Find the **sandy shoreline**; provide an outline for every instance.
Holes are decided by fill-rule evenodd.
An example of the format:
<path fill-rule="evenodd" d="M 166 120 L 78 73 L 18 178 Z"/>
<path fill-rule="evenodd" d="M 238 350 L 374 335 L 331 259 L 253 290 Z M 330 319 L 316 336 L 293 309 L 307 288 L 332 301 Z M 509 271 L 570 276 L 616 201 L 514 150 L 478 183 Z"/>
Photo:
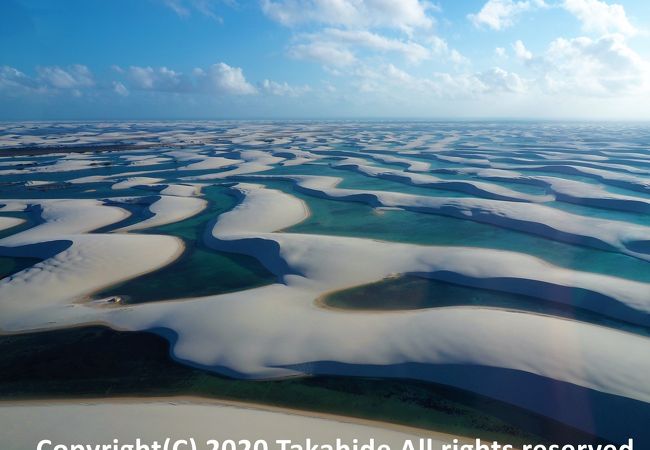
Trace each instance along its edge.
<path fill-rule="evenodd" d="M 464 442 L 470 443 L 474 441 L 467 437 L 386 422 L 377 421 L 355 417 L 338 415 L 326 413 L 240 401 L 220 399 L 216 399 L 194 396 L 147 397 L 127 396 L 129 397 L 101 398 L 40 399 L 18 400 L 0 400 L 0 408 L 9 407 L 68 405 L 93 405 L 110 404 L 133 405 L 166 403 L 172 405 L 230 406 L 244 409 L 278 413 L 289 415 L 319 419 L 343 423 L 386 429 L 402 433 L 437 439 L 450 442 L 454 439 Z"/>

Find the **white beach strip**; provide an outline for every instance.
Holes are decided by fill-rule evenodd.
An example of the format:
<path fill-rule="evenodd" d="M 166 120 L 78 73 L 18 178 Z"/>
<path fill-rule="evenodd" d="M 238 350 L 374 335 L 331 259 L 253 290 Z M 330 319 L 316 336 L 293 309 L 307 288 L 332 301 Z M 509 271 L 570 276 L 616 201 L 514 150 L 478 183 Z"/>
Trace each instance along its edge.
<path fill-rule="evenodd" d="M 122 444 L 134 443 L 139 438 L 142 443 L 163 442 L 167 437 L 173 440 L 194 438 L 199 449 L 205 448 L 208 440 L 265 440 L 269 449 L 279 448 L 275 441 L 279 439 L 289 439 L 302 444 L 309 438 L 315 443 L 335 445 L 338 437 L 344 444 L 352 445 L 354 438 L 364 444 L 373 438 L 378 444 L 386 444 L 396 450 L 400 450 L 406 440 L 413 440 L 416 447 L 421 436 L 431 439 L 433 450 L 440 450 L 442 444 L 451 442 L 455 436 L 332 415 L 309 415 L 300 411 L 189 398 L 170 397 L 153 399 L 90 399 L 64 401 L 60 400 L 14 403 L 0 403 L 0 440 L 3 444 L 3 450 L 35 449 L 41 439 L 47 439 L 55 443 L 112 444 L 115 438 Z"/>

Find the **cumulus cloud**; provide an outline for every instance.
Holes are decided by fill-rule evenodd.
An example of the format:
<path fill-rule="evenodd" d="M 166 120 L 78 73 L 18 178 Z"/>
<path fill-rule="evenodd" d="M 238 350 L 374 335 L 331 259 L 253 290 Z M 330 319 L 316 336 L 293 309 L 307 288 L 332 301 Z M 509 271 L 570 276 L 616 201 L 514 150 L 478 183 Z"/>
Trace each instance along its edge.
<path fill-rule="evenodd" d="M 356 58 L 354 54 L 346 48 L 342 48 L 334 43 L 328 42 L 309 42 L 309 43 L 294 45 L 289 51 L 289 56 L 298 59 L 313 60 L 328 66 L 346 66 L 355 62 Z"/>
<path fill-rule="evenodd" d="M 410 40 L 406 41 L 388 38 L 384 36 L 364 30 L 350 30 L 334 29 L 330 28 L 322 32 L 317 39 L 327 40 L 344 45 L 357 46 L 382 52 L 394 52 L 402 55 L 411 62 L 418 62 L 429 57 L 431 51 L 420 44 Z"/>
<path fill-rule="evenodd" d="M 452 74 L 448 73 L 435 73 L 431 81 L 439 97 L 456 98 L 475 98 L 481 96 L 495 94 L 511 94 L 515 95 L 525 93 L 528 89 L 527 83 L 519 74 L 505 70 L 499 67 L 494 67 L 483 71 L 471 73 Z"/>
<path fill-rule="evenodd" d="M 357 79 L 355 85 L 359 91 L 380 93 L 395 98 L 402 97 L 403 101 L 409 98 L 474 98 L 486 95 L 501 93 L 516 95 L 524 93 L 528 90 L 528 82 L 514 72 L 510 72 L 498 67 L 494 67 L 484 71 L 455 73 L 441 72 L 434 73 L 427 77 L 421 77 L 415 76 L 389 63 L 378 71 L 366 67 L 356 72 Z"/>
<path fill-rule="evenodd" d="M 78 65 L 63 68 L 58 66 L 40 67 L 36 68 L 36 76 L 30 76 L 11 66 L 0 66 L 0 90 L 7 94 L 33 93 L 50 94 L 65 92 L 78 96 L 86 92 L 111 92 L 120 96 L 128 96 L 134 91 L 143 91 L 196 94 L 200 93 L 222 95 L 249 95 L 258 93 L 257 88 L 246 80 L 242 69 L 220 62 L 205 69 L 197 68 L 189 73 L 184 73 L 165 67 L 152 67 L 132 66 L 125 69 L 115 66 L 111 67 L 117 78 L 111 81 L 95 82 L 93 75 L 86 66 Z M 276 95 L 297 95 L 306 91 L 308 87 L 297 87 L 268 81 L 262 84 L 266 92 Z"/>
<path fill-rule="evenodd" d="M 520 59 L 526 61 L 530 60 L 533 56 L 531 52 L 526 48 L 524 44 L 521 40 L 517 40 L 513 45 L 513 49 L 515 53 L 515 56 Z"/>
<path fill-rule="evenodd" d="M 85 65 L 73 65 L 68 67 L 52 66 L 38 67 L 36 70 L 36 76 L 30 76 L 15 68 L 8 66 L 4 66 L 0 67 L 0 89 L 6 92 L 14 90 L 13 94 L 17 94 L 26 92 L 37 93 L 48 93 L 69 92 L 76 96 L 81 95 L 82 91 L 95 86 L 95 80 L 90 70 Z"/>
<path fill-rule="evenodd" d="M 123 83 L 114 81 L 112 84 L 113 88 L 113 91 L 117 94 L 124 97 L 129 95 L 129 91 L 128 90 Z"/>
<path fill-rule="evenodd" d="M 155 68 L 149 67 L 131 66 L 128 70 L 128 80 L 131 88 L 137 90 L 143 90 L 182 93 L 191 93 L 204 92 L 221 94 L 246 95 L 256 93 L 256 88 L 246 80 L 241 68 L 232 67 L 225 63 L 221 62 L 204 69 L 197 68 L 188 74 L 183 73 L 164 67 Z"/>
<path fill-rule="evenodd" d="M 40 67 L 37 70 L 40 80 L 47 85 L 53 88 L 60 89 L 76 89 L 90 87 L 94 85 L 94 80 L 90 70 L 86 66 L 77 64 L 64 68 L 58 66 Z"/>
<path fill-rule="evenodd" d="M 543 0 L 525 0 L 521 1 L 509 0 L 488 0 L 477 14 L 468 14 L 468 19 L 478 28 L 485 26 L 495 30 L 501 30 L 509 27 L 513 25 L 516 18 L 523 13 L 529 11 L 547 6 Z"/>
<path fill-rule="evenodd" d="M 17 69 L 9 66 L 0 66 L 0 90 L 16 93 L 25 90 L 33 90 L 38 88 L 38 85 L 35 80 L 25 74 Z"/>
<path fill-rule="evenodd" d="M 398 55 L 406 61 L 415 64 L 436 57 L 457 64 L 467 63 L 467 59 L 456 50 L 449 47 L 445 40 L 436 36 L 429 36 L 421 42 L 416 42 L 410 39 L 405 40 L 387 37 L 367 30 L 355 30 L 332 28 L 327 28 L 319 32 L 299 35 L 297 39 L 304 41 L 289 48 L 289 55 L 299 59 L 307 59 L 317 61 L 327 66 L 334 67 L 342 67 L 349 66 L 359 61 L 359 57 L 362 53 Z"/>
<path fill-rule="evenodd" d="M 155 68 L 149 67 L 131 66 L 128 71 L 129 78 L 134 89 L 176 92 L 186 92 L 192 90 L 192 81 L 186 76 L 181 73 L 177 72 L 166 67 Z"/>
<path fill-rule="evenodd" d="M 446 41 L 432 33 L 431 28 L 435 21 L 431 14 L 440 10 L 430 0 L 404 0 L 398 1 L 382 0 L 261 0 L 262 9 L 268 17 L 286 26 L 309 25 L 309 32 L 295 32 L 286 54 L 293 58 L 318 62 L 332 75 L 349 75 L 354 71 L 358 71 L 369 62 L 373 63 L 406 62 L 414 65 L 434 58 L 457 65 L 469 63 L 467 59 L 455 49 L 449 47 Z"/>
<path fill-rule="evenodd" d="M 607 4 L 606 2 L 598 0 L 564 0 L 562 6 L 576 17 L 582 24 L 583 31 L 588 32 L 594 32 L 602 34 L 613 33 L 619 33 L 627 35 L 631 35 L 637 32 L 636 28 L 629 22 L 624 7 L 619 4 Z"/>
<path fill-rule="evenodd" d="M 461 64 L 465 64 L 470 63 L 468 59 L 455 49 L 449 47 L 447 41 L 443 39 L 438 36 L 431 36 L 428 40 L 431 46 L 432 54 L 434 56 L 439 57 L 452 63 L 457 65 Z"/>
<path fill-rule="evenodd" d="M 255 87 L 247 81 L 241 68 L 236 67 L 232 67 L 222 62 L 211 66 L 208 72 L 208 79 L 211 86 L 218 92 L 227 94 L 246 95 L 255 94 L 257 91 Z"/>
<path fill-rule="evenodd" d="M 311 22 L 323 24 L 356 28 L 377 27 L 388 27 L 411 31 L 418 28 L 428 28 L 432 26 L 433 20 L 427 13 L 433 8 L 429 2 L 417 0 L 402 0 L 398 1 L 376 0 L 339 0 L 335 1 L 321 0 L 261 0 L 262 8 L 265 14 L 272 19 L 287 26 L 292 26 Z"/>
<path fill-rule="evenodd" d="M 481 87 L 484 92 L 501 92 L 522 93 L 526 91 L 526 84 L 522 78 L 516 73 L 507 71 L 498 67 L 494 67 L 478 73 L 474 75 L 482 85 Z"/>
<path fill-rule="evenodd" d="M 279 96 L 283 96 L 296 97 L 304 94 L 311 91 L 311 89 L 308 85 L 300 86 L 294 86 L 290 85 L 286 82 L 280 83 L 266 79 L 260 84 L 260 89 L 263 93 L 271 95 Z"/>
<path fill-rule="evenodd" d="M 612 95 L 640 93 L 648 90 L 650 78 L 650 63 L 628 46 L 624 37 L 618 33 L 594 39 L 587 37 L 580 37 L 571 39 L 559 38 L 553 41 L 543 56 L 532 59 L 533 67 L 541 73 L 541 77 L 547 89 L 552 92 L 563 91 L 579 92 L 590 95 Z"/>
<path fill-rule="evenodd" d="M 589 98 L 633 98 L 650 93 L 650 62 L 629 47 L 625 37 L 620 34 L 610 34 L 599 38 L 579 37 L 570 39 L 558 38 L 552 41 L 546 50 L 535 54 L 528 50 L 522 41 L 516 41 L 512 46 L 513 52 L 522 63 L 523 72 L 518 73 L 499 67 L 476 71 L 436 72 L 429 76 L 416 76 L 391 64 L 375 69 L 365 66 L 352 72 L 352 83 L 359 91 L 380 93 L 385 96 L 415 99 L 430 96 L 438 98 L 475 98 L 495 94 L 506 94 L 522 98 L 553 98 L 558 95 Z M 505 48 L 496 54 L 505 55 Z"/>

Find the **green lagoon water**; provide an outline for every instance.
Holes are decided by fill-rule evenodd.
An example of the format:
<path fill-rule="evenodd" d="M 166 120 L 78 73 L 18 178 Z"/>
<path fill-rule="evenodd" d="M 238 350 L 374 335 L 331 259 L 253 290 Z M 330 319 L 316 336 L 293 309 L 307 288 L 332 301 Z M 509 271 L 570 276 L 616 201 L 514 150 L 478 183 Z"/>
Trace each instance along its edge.
<path fill-rule="evenodd" d="M 234 197 L 228 194 L 228 189 L 221 186 L 210 186 L 203 189 L 204 198 L 209 201 L 209 206 L 200 214 L 184 221 L 146 230 L 146 233 L 171 235 L 183 239 L 186 249 L 179 260 L 157 271 L 111 287 L 94 295 L 98 298 L 115 295 L 123 296 L 127 302 L 131 303 L 212 295 L 247 289 L 272 283 L 277 279 L 255 259 L 248 256 L 217 251 L 206 247 L 203 242 L 202 236 L 210 223 L 220 214 L 232 208 L 236 203 Z"/>
<path fill-rule="evenodd" d="M 263 184 L 271 188 L 276 188 L 303 199 L 308 205 L 312 214 L 307 220 L 288 229 L 287 232 L 349 236 L 423 245 L 469 246 L 525 252 L 562 267 L 617 276 L 650 283 L 650 273 L 646 262 L 620 254 L 560 242 L 498 227 L 444 216 L 399 210 L 380 210 L 358 202 L 330 200 L 306 194 L 295 189 L 292 182 L 244 177 L 240 180 Z M 123 296 L 130 303 L 211 295 L 258 287 L 275 282 L 276 278 L 252 257 L 212 250 L 203 245 L 202 236 L 209 223 L 219 215 L 235 206 L 236 200 L 228 193 L 228 186 L 208 186 L 202 190 L 210 206 L 198 216 L 179 222 L 143 232 L 174 235 L 184 240 L 187 249 L 180 259 L 165 268 L 106 289 L 96 294 L 97 298 L 113 295 Z M 340 188 L 403 192 L 418 195 L 454 197 L 466 197 L 470 194 L 416 186 L 390 180 L 369 177 L 353 171 L 330 168 L 324 161 L 320 163 L 289 167 L 278 166 L 263 175 L 281 175 L 290 174 L 335 176 L 342 178 Z M 72 185 L 64 189 L 46 190 L 31 189 L 14 198 L 86 198 L 155 195 L 155 192 L 137 189 L 115 191 L 110 189 L 110 183 L 92 183 L 84 185 Z M 646 223 L 649 219 L 646 215 L 626 213 L 554 202 L 552 206 L 571 212 L 609 219 Z M 133 207 L 134 216 L 119 224 L 121 226 L 138 221 L 145 212 L 144 208 Z M 75 176 L 117 171 L 115 167 L 74 172 Z M 5 272 L 15 271 L 22 266 L 20 262 L 11 262 L 13 269 L 8 269 L 11 258 L 5 258 Z M 49 174 L 43 178 L 62 179 L 62 174 Z M 4 195 L 17 193 L 18 187 L 9 189 Z M 117 224 L 99 232 L 117 228 Z M 7 229 L 0 236 L 12 234 Z M 187 176 L 187 172 L 178 172 L 179 176 Z M 26 228 L 32 224 L 19 226 Z"/>
<path fill-rule="evenodd" d="M 291 182 L 277 182 L 264 183 L 270 187 L 277 188 L 303 199 L 309 206 L 311 215 L 307 220 L 284 231 L 299 233 L 322 234 L 367 238 L 423 245 L 439 245 L 481 247 L 522 252 L 536 256 L 556 265 L 577 270 L 590 271 L 642 281 L 650 282 L 650 273 L 647 262 L 642 260 L 617 253 L 568 244 L 490 225 L 450 217 L 400 210 L 379 210 L 362 203 L 347 201 L 330 200 L 308 195 L 294 189 Z"/>
<path fill-rule="evenodd" d="M 376 209 L 363 203 L 325 199 L 309 195 L 295 189 L 291 181 L 250 180 L 272 188 L 278 189 L 300 198 L 307 203 L 311 214 L 308 219 L 283 231 L 293 233 L 321 234 L 339 236 L 350 236 L 421 245 L 466 246 L 525 252 L 562 267 L 617 276 L 639 281 L 650 282 L 650 272 L 645 261 L 617 253 L 568 244 L 490 225 L 443 216 L 400 210 Z M 217 251 L 207 248 L 202 242 L 202 236 L 210 222 L 221 213 L 234 207 L 236 202 L 225 186 L 212 186 L 203 190 L 211 205 L 198 216 L 176 223 L 145 231 L 149 233 L 168 234 L 182 238 L 187 246 L 185 254 L 173 264 L 150 274 L 131 280 L 98 293 L 96 297 L 119 295 L 131 303 L 219 294 L 261 286 L 275 282 L 276 278 L 255 259 L 249 256 Z M 360 177 L 366 180 L 366 185 L 382 184 L 383 180 L 372 179 L 369 184 L 366 177 Z"/>
<path fill-rule="evenodd" d="M 323 305 L 336 309 L 364 311 L 399 311 L 460 306 L 491 307 L 549 315 L 616 328 L 648 336 L 650 329 L 614 319 L 588 310 L 528 296 L 472 287 L 409 275 L 403 275 L 386 279 L 373 283 L 333 292 L 320 299 Z"/>

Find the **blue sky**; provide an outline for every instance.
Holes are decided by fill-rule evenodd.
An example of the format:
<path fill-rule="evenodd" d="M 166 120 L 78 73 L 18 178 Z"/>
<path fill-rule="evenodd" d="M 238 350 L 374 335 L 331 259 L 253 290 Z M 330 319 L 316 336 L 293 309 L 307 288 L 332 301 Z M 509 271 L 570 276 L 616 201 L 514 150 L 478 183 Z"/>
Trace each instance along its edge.
<path fill-rule="evenodd" d="M 473 0 L 469 1 L 377 0 L 3 0 L 0 4 L 0 120 L 45 119 L 310 118 L 439 118 L 650 119 L 650 11 L 645 0 L 616 3 L 598 0 Z"/>

